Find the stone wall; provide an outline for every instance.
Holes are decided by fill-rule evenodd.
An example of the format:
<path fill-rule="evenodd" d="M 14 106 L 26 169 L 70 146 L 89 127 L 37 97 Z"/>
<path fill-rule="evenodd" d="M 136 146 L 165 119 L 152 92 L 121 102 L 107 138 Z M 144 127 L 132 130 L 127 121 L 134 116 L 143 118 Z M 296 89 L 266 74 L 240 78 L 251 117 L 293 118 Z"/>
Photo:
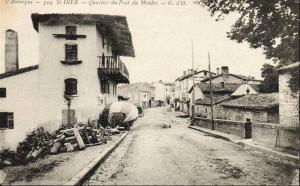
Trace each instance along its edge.
<path fill-rule="evenodd" d="M 253 123 L 252 126 L 252 139 L 259 142 L 277 147 L 288 148 L 293 149 L 297 149 L 299 150 L 300 143 L 299 142 L 299 127 L 295 126 L 289 126 L 278 124 L 257 123 Z"/>
<path fill-rule="evenodd" d="M 277 124 L 257 123 L 252 123 L 252 138 L 253 140 L 267 145 L 271 145 L 275 147 L 287 148 L 292 149 L 299 149 L 300 144 L 299 139 L 299 135 L 300 129 L 296 126 L 289 126 Z M 244 138 L 245 136 L 245 126 L 244 122 L 239 122 L 227 120 L 223 120 L 215 119 L 214 122 L 215 126 L 215 130 L 231 134 Z M 205 128 L 212 129 L 211 119 L 197 117 L 195 120 L 195 125 Z"/>
<path fill-rule="evenodd" d="M 279 75 L 279 106 L 280 124 L 287 125 L 298 125 L 299 127 L 299 90 L 298 93 L 292 94 L 292 93 L 289 86 L 289 81 L 291 77 L 291 75 L 287 72 L 283 72 L 283 73 Z"/>
<path fill-rule="evenodd" d="M 215 130 L 230 134 L 233 134 L 238 136 L 244 138 L 244 123 L 242 122 L 233 121 L 216 119 L 214 121 L 215 126 Z M 212 119 L 196 117 L 198 118 L 195 118 L 195 125 L 206 128 L 211 129 L 212 127 L 211 120 Z"/>

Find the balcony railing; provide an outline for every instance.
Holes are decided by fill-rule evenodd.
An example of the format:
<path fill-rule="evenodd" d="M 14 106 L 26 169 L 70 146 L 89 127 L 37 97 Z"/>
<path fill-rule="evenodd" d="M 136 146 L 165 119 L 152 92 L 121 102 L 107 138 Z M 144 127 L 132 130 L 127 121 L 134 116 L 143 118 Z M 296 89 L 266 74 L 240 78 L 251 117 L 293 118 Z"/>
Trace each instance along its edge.
<path fill-rule="evenodd" d="M 100 77 L 103 78 L 109 78 L 117 82 L 118 83 L 129 83 L 129 74 L 125 64 L 123 63 L 119 57 L 111 56 L 98 56 L 99 60 L 99 67 L 98 72 Z"/>

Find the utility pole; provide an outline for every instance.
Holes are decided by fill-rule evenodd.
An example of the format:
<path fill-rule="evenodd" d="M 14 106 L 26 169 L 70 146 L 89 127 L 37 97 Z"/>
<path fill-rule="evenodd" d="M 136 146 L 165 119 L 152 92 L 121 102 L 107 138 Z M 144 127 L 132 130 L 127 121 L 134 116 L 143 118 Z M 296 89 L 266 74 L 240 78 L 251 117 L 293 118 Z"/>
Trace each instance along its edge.
<path fill-rule="evenodd" d="M 212 86 L 211 77 L 212 79 L 211 75 L 211 71 L 210 60 L 210 54 L 208 51 L 208 55 L 209 69 L 209 78 L 210 82 L 209 80 L 210 88 L 210 95 L 211 111 L 211 118 L 212 130 L 214 130 L 215 126 L 214 126 L 213 111 L 213 97 Z"/>
<path fill-rule="evenodd" d="M 192 100 L 192 124 L 193 124 L 195 116 L 195 82 L 194 77 L 195 73 L 194 68 L 194 59 L 193 44 L 193 40 L 191 40 L 192 48 L 192 81 L 193 85 Z"/>

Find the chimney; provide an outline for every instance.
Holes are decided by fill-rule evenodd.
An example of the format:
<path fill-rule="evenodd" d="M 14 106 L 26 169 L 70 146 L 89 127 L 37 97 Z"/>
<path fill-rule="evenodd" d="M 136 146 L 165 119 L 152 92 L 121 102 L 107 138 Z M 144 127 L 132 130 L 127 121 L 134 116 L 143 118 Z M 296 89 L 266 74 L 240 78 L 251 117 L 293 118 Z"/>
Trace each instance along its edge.
<path fill-rule="evenodd" d="M 159 83 L 162 83 L 162 80 L 159 80 Z"/>
<path fill-rule="evenodd" d="M 186 71 L 183 71 L 183 75 L 186 75 Z"/>
<path fill-rule="evenodd" d="M 228 66 L 222 66 L 221 69 L 221 74 L 229 74 L 229 71 Z"/>
<path fill-rule="evenodd" d="M 220 68 L 216 68 L 216 72 L 218 76 L 220 73 Z"/>
<path fill-rule="evenodd" d="M 18 56 L 18 36 L 16 31 L 9 29 L 5 31 L 5 72 L 13 71 L 19 69 Z"/>

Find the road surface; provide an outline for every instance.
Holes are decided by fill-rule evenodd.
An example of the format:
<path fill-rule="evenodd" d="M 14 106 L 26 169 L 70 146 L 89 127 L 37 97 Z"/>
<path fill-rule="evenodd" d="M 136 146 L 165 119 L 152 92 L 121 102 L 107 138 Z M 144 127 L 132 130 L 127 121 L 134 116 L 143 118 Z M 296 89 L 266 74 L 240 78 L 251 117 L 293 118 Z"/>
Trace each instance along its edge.
<path fill-rule="evenodd" d="M 200 132 L 187 128 L 189 122 L 189 118 L 180 118 L 178 112 L 171 112 L 165 107 L 147 109 L 144 116 L 136 121 L 133 128 L 126 138 L 116 150 L 94 173 L 85 184 L 107 184 L 130 185 L 135 184 L 139 185 L 152 184 L 160 185 L 171 184 L 189 185 L 210 184 L 276 184 L 283 185 L 291 184 L 296 174 L 296 167 L 292 164 L 258 152 L 249 150 L 227 141 L 208 136 Z M 163 124 L 171 125 L 171 128 L 163 128 Z"/>

